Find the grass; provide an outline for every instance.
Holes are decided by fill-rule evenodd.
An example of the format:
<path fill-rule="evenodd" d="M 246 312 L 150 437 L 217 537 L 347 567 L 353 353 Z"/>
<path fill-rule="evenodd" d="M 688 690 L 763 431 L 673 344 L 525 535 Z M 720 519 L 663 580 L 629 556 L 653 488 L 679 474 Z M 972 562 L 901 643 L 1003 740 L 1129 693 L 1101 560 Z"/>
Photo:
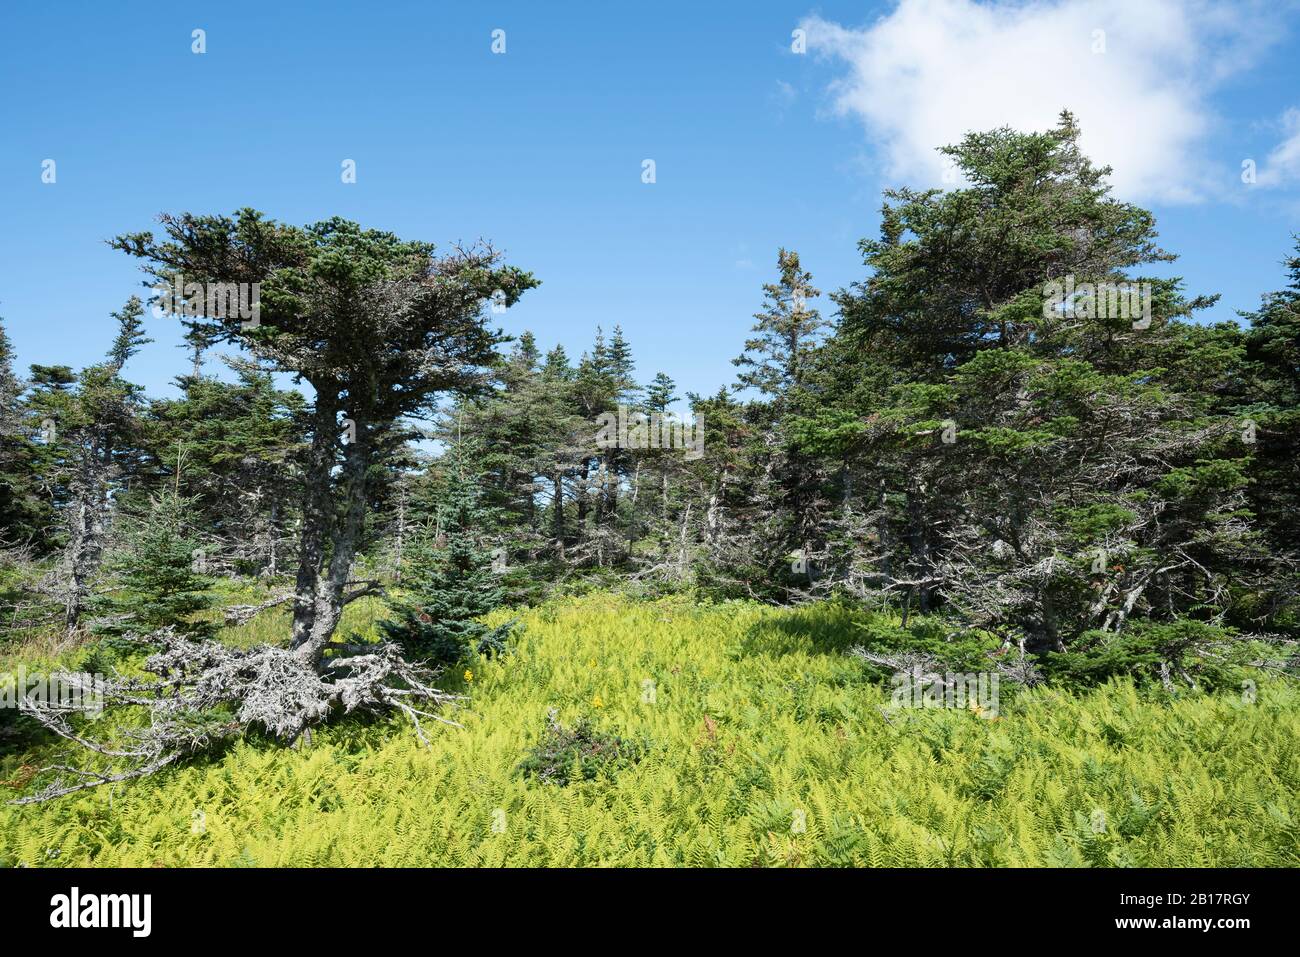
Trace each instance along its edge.
<path fill-rule="evenodd" d="M 1078 694 L 1043 688 L 1004 697 L 996 721 L 966 710 L 891 709 L 888 689 L 870 680 L 864 664 L 842 654 L 857 636 L 850 613 L 828 605 L 794 612 L 745 603 L 636 602 L 604 593 L 553 601 L 521 616 L 525 630 L 509 657 L 459 667 L 445 685 L 472 698 L 455 716 L 465 728 L 438 727 L 427 750 L 402 721 L 344 722 L 324 730 L 307 750 L 287 750 L 249 739 L 219 757 L 137 782 L 35 806 L 0 805 L 0 864 L 190 866 L 423 865 L 658 866 L 1294 866 L 1300 863 L 1300 696 L 1290 683 L 1262 681 L 1253 703 L 1233 694 L 1155 698 L 1123 681 Z M 639 757 L 564 786 L 521 774 L 518 766 L 542 742 L 551 708 L 565 727 L 587 718 L 599 732 L 637 743 Z M 238 642 L 284 636 L 285 620 L 271 615 L 226 635 Z M 344 627 L 369 633 L 382 606 L 371 601 L 351 607 Z M 0 759 L 0 778 L 41 756 L 27 753 Z"/>

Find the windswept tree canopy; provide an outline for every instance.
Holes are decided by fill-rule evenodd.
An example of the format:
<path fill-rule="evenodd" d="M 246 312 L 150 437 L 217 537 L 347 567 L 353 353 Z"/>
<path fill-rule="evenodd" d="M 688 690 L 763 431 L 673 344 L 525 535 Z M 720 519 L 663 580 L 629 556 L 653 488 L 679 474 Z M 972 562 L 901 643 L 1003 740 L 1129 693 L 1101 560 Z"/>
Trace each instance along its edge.
<path fill-rule="evenodd" d="M 256 325 L 236 317 L 181 316 L 187 327 L 210 343 L 237 342 L 276 371 L 294 373 L 320 391 L 333 391 L 370 412 L 369 419 L 381 422 L 421 411 L 435 392 L 471 389 L 481 384 L 481 367 L 495 363 L 494 347 L 504 339 L 485 324 L 485 304 L 508 307 L 537 282 L 530 273 L 502 264 L 502 256 L 490 246 L 458 247 L 439 257 L 432 243 L 402 240 L 390 232 L 370 230 L 338 217 L 304 227 L 285 226 L 247 207 L 230 216 L 165 215 L 160 218 L 164 239 L 149 231 L 119 235 L 111 245 L 143 260 L 146 272 L 159 284 L 259 283 L 260 311 Z"/>

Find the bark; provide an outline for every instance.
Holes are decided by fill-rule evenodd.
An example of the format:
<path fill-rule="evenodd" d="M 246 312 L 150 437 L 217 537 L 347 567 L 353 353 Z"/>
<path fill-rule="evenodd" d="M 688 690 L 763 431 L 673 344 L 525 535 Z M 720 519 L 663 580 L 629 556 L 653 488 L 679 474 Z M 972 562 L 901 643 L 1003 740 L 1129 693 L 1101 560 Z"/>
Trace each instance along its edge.
<path fill-rule="evenodd" d="M 629 502 L 629 512 L 627 558 L 632 559 L 637 531 L 636 504 L 639 492 L 639 475 L 642 461 L 637 457 L 633 471 L 632 486 Z"/>
<path fill-rule="evenodd" d="M 295 609 L 310 600 L 312 611 L 300 637 L 297 632 L 298 618 L 295 614 L 295 635 L 291 647 L 301 658 L 318 666 L 322 663 L 323 652 L 340 620 L 346 600 L 345 592 L 364 522 L 366 499 L 366 474 L 368 462 L 368 438 L 365 423 L 359 419 L 360 413 L 354 412 L 355 440 L 347 443 L 340 481 L 344 502 L 341 514 L 327 508 L 323 513 L 328 524 L 318 531 L 328 533 L 330 556 L 323 575 L 317 572 L 313 592 L 309 597 L 298 591 Z M 326 469 L 327 485 L 330 473 Z"/>
<path fill-rule="evenodd" d="M 730 476 L 730 469 L 724 467 L 710 495 L 706 516 L 707 539 L 711 552 L 716 546 L 721 529 L 721 514 L 722 502 L 726 492 Z"/>
<path fill-rule="evenodd" d="M 926 507 L 923 490 L 919 487 L 910 489 L 907 493 L 907 509 L 909 524 L 909 540 L 912 563 L 916 571 L 916 578 L 929 579 L 931 567 L 928 538 L 925 526 Z M 926 614 L 930 609 L 930 586 L 923 584 L 917 587 L 919 613 Z"/>
<path fill-rule="evenodd" d="M 405 514 L 406 509 L 407 489 L 403 484 L 398 491 L 398 511 L 394 547 L 393 573 L 395 582 L 401 583 L 404 550 L 405 527 L 406 523 Z"/>
<path fill-rule="evenodd" d="M 315 653 L 310 650 L 318 645 L 319 584 L 326 546 L 336 519 L 331 497 L 339 402 L 337 389 L 318 387 L 316 407 L 313 416 L 313 436 L 305 475 L 303 511 L 300 534 L 298 566 L 295 583 L 294 613 L 291 642 L 293 649 L 310 649 L 304 655 Z"/>
<path fill-rule="evenodd" d="M 279 575 L 278 563 L 279 551 L 278 547 L 279 541 L 279 514 L 278 503 L 273 500 L 271 504 L 269 533 L 270 537 L 268 560 L 268 577 L 274 579 Z"/>
<path fill-rule="evenodd" d="M 689 501 L 684 510 L 680 530 L 678 568 L 678 577 L 682 580 L 686 579 L 688 564 L 688 535 L 691 510 L 691 504 Z"/>
<path fill-rule="evenodd" d="M 553 534 L 555 539 L 557 556 L 563 560 L 565 552 L 565 540 L 566 532 L 564 514 L 563 478 L 562 472 L 557 470 L 552 477 L 554 501 L 553 506 Z"/>
<path fill-rule="evenodd" d="M 84 455 L 72 488 L 74 501 L 71 511 L 70 535 L 65 554 L 69 581 L 65 606 L 65 626 L 71 632 L 81 624 L 90 594 L 90 580 L 101 562 L 107 505 L 108 472 L 110 468 L 108 452 L 102 452 L 97 441 Z"/>

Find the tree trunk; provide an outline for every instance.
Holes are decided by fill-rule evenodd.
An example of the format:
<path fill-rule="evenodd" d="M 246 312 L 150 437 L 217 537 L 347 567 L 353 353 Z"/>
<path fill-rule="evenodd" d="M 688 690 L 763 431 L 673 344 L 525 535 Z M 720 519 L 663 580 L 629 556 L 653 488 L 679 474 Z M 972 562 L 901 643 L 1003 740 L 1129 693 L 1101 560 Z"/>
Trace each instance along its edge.
<path fill-rule="evenodd" d="M 402 572 L 405 530 L 405 512 L 407 493 L 406 485 L 399 487 L 398 496 L 398 509 L 397 524 L 394 547 L 394 564 L 393 573 L 395 582 L 400 584 Z"/>
<path fill-rule="evenodd" d="M 678 575 L 679 580 L 684 580 L 687 574 L 688 542 L 688 532 L 691 509 L 691 503 L 687 502 L 682 518 L 679 542 Z"/>
<path fill-rule="evenodd" d="M 356 441 L 348 443 L 341 479 L 346 504 L 341 519 L 334 522 L 330 538 L 331 552 L 325 574 L 319 577 L 313 598 L 313 614 L 311 624 L 303 641 L 292 644 L 300 656 L 319 667 L 324 650 L 339 622 L 346 602 L 345 592 L 363 525 L 365 513 L 367 453 L 365 431 L 359 421 L 356 425 Z"/>
<path fill-rule="evenodd" d="M 563 473 L 557 469 L 552 476 L 554 501 L 553 506 L 553 531 L 556 553 L 562 561 L 565 554 L 565 538 L 566 534 L 564 514 Z"/>
<path fill-rule="evenodd" d="M 318 584 L 324 559 L 325 545 L 336 521 L 331 495 L 339 402 L 337 390 L 318 388 L 316 408 L 313 414 L 313 435 L 305 476 L 303 513 L 300 530 L 298 567 L 296 577 L 291 647 L 297 649 L 310 645 L 316 630 Z"/>
<path fill-rule="evenodd" d="M 268 578 L 275 579 L 278 575 L 278 561 L 279 517 L 278 502 L 273 499 L 270 508 L 269 533 Z"/>
<path fill-rule="evenodd" d="M 921 579 L 922 583 L 917 586 L 918 609 L 921 614 L 927 614 L 930 609 L 930 594 L 931 586 L 924 581 L 930 576 L 930 562 L 929 545 L 926 524 L 926 505 L 923 487 L 914 487 L 907 491 L 907 509 L 909 528 L 909 541 L 913 566 L 915 570 L 914 577 Z"/>
<path fill-rule="evenodd" d="M 98 567 L 101 556 L 108 483 L 109 457 L 107 452 L 101 453 L 97 443 L 84 453 L 79 469 L 79 473 L 73 484 L 74 501 L 69 539 L 66 549 L 69 585 L 65 607 L 65 625 L 68 631 L 73 631 L 80 625 L 90 593 L 90 578 Z"/>
<path fill-rule="evenodd" d="M 720 522 L 722 503 L 725 496 L 730 474 L 729 469 L 724 467 L 710 496 L 706 514 L 706 523 L 708 544 L 711 551 L 716 544 L 720 530 Z"/>

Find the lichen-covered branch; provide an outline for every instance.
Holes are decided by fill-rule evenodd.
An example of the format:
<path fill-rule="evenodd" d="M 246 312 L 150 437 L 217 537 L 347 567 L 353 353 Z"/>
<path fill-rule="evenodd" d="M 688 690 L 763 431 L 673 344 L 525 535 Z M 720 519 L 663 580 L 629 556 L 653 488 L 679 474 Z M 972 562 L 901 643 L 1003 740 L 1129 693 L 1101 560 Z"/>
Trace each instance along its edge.
<path fill-rule="evenodd" d="M 379 714 L 402 713 L 411 719 L 421 742 L 429 742 L 421 719 L 460 726 L 437 711 L 460 697 L 434 687 L 434 672 L 405 660 L 393 643 L 349 647 L 346 654 L 326 659 L 319 670 L 291 650 L 265 645 L 247 649 L 232 648 L 213 641 L 197 641 L 180 637 L 168 628 L 147 637 L 148 643 L 161 649 L 147 659 L 145 670 L 151 677 L 118 676 L 93 689 L 99 696 L 94 706 L 108 714 L 142 714 L 146 720 L 113 724 L 103 736 L 91 737 L 87 716 L 55 702 L 25 696 L 19 707 L 53 733 L 98 756 L 103 767 L 78 768 L 59 763 L 41 769 L 35 777 L 46 782 L 40 789 L 11 803 L 37 803 L 96 786 L 147 776 L 179 760 L 218 748 L 256 728 L 288 742 L 334 715 L 360 712 Z M 77 675 L 58 675 L 59 679 L 75 685 Z"/>

